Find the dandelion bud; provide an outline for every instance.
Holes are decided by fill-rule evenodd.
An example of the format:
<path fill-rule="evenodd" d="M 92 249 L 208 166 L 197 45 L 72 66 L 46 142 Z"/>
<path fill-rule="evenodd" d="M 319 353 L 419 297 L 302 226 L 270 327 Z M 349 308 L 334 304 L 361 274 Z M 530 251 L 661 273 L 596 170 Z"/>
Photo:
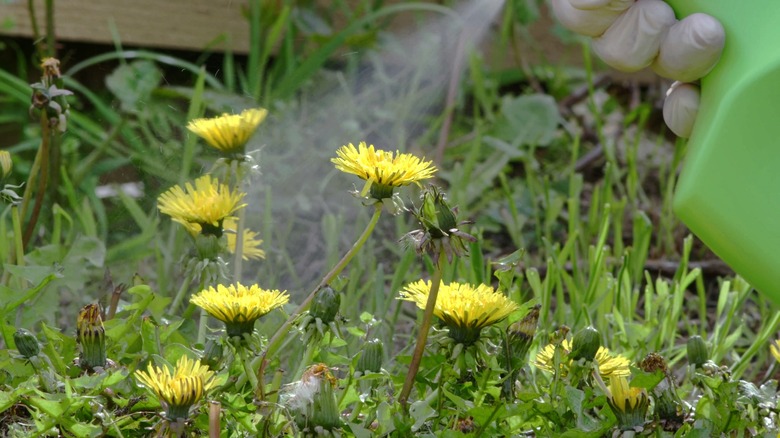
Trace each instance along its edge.
<path fill-rule="evenodd" d="M 334 321 L 340 307 L 341 298 L 340 294 L 328 286 L 326 286 L 315 293 L 310 310 L 310 314 L 315 318 L 321 320 L 324 325 Z"/>
<path fill-rule="evenodd" d="M 0 150 L 0 177 L 4 178 L 10 174 L 12 170 L 13 164 L 10 153 L 5 150 Z"/>
<path fill-rule="evenodd" d="M 44 390 L 50 393 L 56 392 L 58 387 L 58 378 L 52 370 L 52 366 L 48 356 L 41 352 L 39 343 L 35 335 L 26 329 L 18 329 L 13 336 L 17 349 L 22 356 L 29 361 L 39 378 L 39 383 Z"/>
<path fill-rule="evenodd" d="M 576 333 L 572 341 L 572 352 L 571 350 L 570 358 L 574 360 L 585 359 L 588 361 L 592 361 L 601 346 L 601 340 L 599 332 L 591 326 L 588 326 Z"/>
<path fill-rule="evenodd" d="M 219 342 L 213 339 L 208 339 L 204 347 L 203 355 L 200 360 L 201 365 L 204 365 L 213 371 L 217 370 L 222 359 L 223 355 L 223 345 Z"/>
<path fill-rule="evenodd" d="M 512 398 L 514 393 L 514 383 L 516 379 L 517 372 L 523 365 L 525 361 L 526 355 L 536 333 L 541 306 L 537 304 L 521 320 L 514 323 L 507 328 L 507 347 L 501 350 L 503 358 L 501 362 L 505 365 L 509 374 L 505 380 L 502 389 L 502 395 L 506 398 Z"/>
<path fill-rule="evenodd" d="M 693 365 L 697 368 L 701 367 L 709 358 L 708 350 L 705 342 L 699 335 L 694 335 L 689 338 L 687 342 L 687 355 L 689 363 Z"/>
<path fill-rule="evenodd" d="M 338 428 L 342 424 L 336 399 L 331 382 L 327 379 L 320 380 L 320 388 L 318 392 L 314 394 L 312 408 L 312 414 L 310 419 L 312 426 L 314 426 L 315 431 L 320 428 L 329 431 Z"/>
<path fill-rule="evenodd" d="M 195 245 L 198 255 L 201 260 L 213 260 L 217 259 L 225 247 L 221 238 L 221 231 L 219 236 L 214 232 L 208 234 L 204 233 L 199 234 L 194 237 Z"/>
<path fill-rule="evenodd" d="M 355 370 L 364 373 L 369 372 L 378 373 L 381 369 L 383 358 L 383 344 L 377 339 L 373 339 L 365 344 L 365 346 L 358 359 Z"/>
<path fill-rule="evenodd" d="M 609 390 L 610 394 L 607 401 L 618 421 L 618 426 L 623 430 L 632 430 L 645 424 L 645 420 L 649 405 L 649 400 L 646 391 L 642 388 L 630 387 L 627 379 L 623 376 L 612 376 L 610 380 Z"/>
<path fill-rule="evenodd" d="M 294 421 L 299 428 L 310 435 L 322 435 L 322 431 L 336 428 L 341 426 L 341 421 L 337 404 L 333 389 L 337 382 L 336 378 L 332 375 L 327 365 L 321 363 L 312 365 L 305 370 L 300 381 L 289 385 L 287 390 L 283 397 L 284 402 L 294 415 Z"/>
<path fill-rule="evenodd" d="M 20 354 L 27 359 L 30 359 L 40 353 L 40 347 L 37 338 L 29 331 L 25 329 L 18 329 L 13 336 L 16 346 Z"/>
<path fill-rule="evenodd" d="M 507 334 L 512 361 L 515 369 L 519 367 L 526 355 L 536 332 L 541 306 L 537 304 L 531 309 L 525 317 L 508 327 Z"/>
<path fill-rule="evenodd" d="M 105 331 L 103 325 L 100 308 L 99 304 L 90 304 L 83 307 L 79 313 L 77 323 L 77 332 L 78 340 L 81 346 L 80 366 L 86 370 L 93 370 L 94 368 L 106 366 L 106 350 Z"/>
<path fill-rule="evenodd" d="M 662 390 L 654 391 L 656 394 L 654 398 L 655 404 L 654 412 L 659 419 L 665 424 L 681 426 L 684 420 L 684 416 L 683 407 L 674 393 L 674 388 L 667 387 Z"/>
<path fill-rule="evenodd" d="M 457 228 L 457 221 L 455 213 L 446 201 L 444 194 L 434 187 L 423 192 L 423 203 L 420 211 L 421 220 L 428 231 L 433 238 L 441 238 L 450 234 L 450 230 Z"/>

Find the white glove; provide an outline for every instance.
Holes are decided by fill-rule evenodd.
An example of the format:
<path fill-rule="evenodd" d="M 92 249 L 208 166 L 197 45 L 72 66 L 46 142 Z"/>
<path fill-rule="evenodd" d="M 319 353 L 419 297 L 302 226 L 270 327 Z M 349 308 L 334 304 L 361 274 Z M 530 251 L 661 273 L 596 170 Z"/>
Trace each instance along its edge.
<path fill-rule="evenodd" d="M 725 31 L 718 20 L 706 14 L 697 13 L 678 21 L 669 5 L 661 0 L 551 0 L 554 12 L 563 25 L 574 32 L 593 37 L 593 49 L 607 64 L 619 70 L 631 72 L 650 66 L 657 74 L 677 81 L 667 93 L 663 111 L 665 122 L 676 135 L 687 138 L 690 134 L 698 111 L 700 94 L 698 86 L 686 83 L 697 80 L 708 73 L 720 59 L 725 39 Z"/>

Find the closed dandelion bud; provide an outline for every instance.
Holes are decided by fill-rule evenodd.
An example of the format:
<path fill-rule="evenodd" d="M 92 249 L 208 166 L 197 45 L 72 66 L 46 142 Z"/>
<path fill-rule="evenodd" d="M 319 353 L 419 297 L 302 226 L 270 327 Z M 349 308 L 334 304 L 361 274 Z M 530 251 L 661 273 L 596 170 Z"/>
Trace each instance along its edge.
<path fill-rule="evenodd" d="M 437 187 L 432 187 L 423 193 L 423 203 L 420 212 L 420 217 L 421 221 L 429 233 L 433 238 L 441 238 L 449 234 L 449 231 L 457 228 L 457 221 L 455 213 L 444 199 L 444 194 L 438 191 Z"/>
<path fill-rule="evenodd" d="M 296 425 L 304 432 L 309 432 L 306 436 L 314 434 L 321 435 L 322 430 L 331 430 L 341 426 L 341 421 L 337 404 L 333 389 L 337 382 L 336 378 L 332 375 L 328 366 L 321 363 L 309 366 L 304 372 L 300 381 L 289 385 L 286 393 L 282 395 L 282 399 L 293 414 Z"/>
<path fill-rule="evenodd" d="M 342 423 L 339 412 L 336 399 L 331 382 L 327 379 L 320 380 L 320 389 L 313 397 L 311 421 L 312 426 L 316 429 L 321 428 L 325 430 L 332 430 L 340 427 Z"/>
<path fill-rule="evenodd" d="M 40 385 L 46 392 L 53 393 L 57 391 L 58 385 L 58 379 L 53 372 L 49 358 L 43 353 L 41 353 L 40 346 L 37 339 L 34 334 L 25 329 L 19 329 L 14 334 L 14 341 L 20 354 L 28 360 L 38 376 Z"/>
<path fill-rule="evenodd" d="M 660 419 L 666 423 L 681 425 L 684 419 L 683 408 L 674 392 L 672 388 L 668 387 L 662 390 L 655 391 L 656 394 L 654 398 L 655 405 L 654 412 L 657 416 Z"/>
<path fill-rule="evenodd" d="M 687 342 L 687 354 L 689 363 L 693 365 L 697 368 L 701 367 L 709 358 L 708 350 L 705 342 L 699 335 L 694 335 L 689 338 Z"/>
<path fill-rule="evenodd" d="M 599 332 L 591 326 L 588 326 L 576 333 L 572 341 L 572 350 L 569 357 L 574 360 L 585 359 L 588 361 L 592 361 L 601 346 L 601 340 Z"/>
<path fill-rule="evenodd" d="M 363 373 L 369 372 L 378 373 L 381 369 L 383 358 L 383 344 L 377 339 L 373 339 L 365 344 L 365 346 L 361 353 L 356 365 L 356 371 L 359 371 Z"/>
<path fill-rule="evenodd" d="M 194 237 L 196 249 L 201 260 L 215 260 L 223 252 L 224 246 L 221 237 L 221 228 L 219 228 L 219 236 L 214 233 L 209 234 L 203 233 L 199 234 Z M 216 226 L 213 230 L 217 230 Z"/>
<path fill-rule="evenodd" d="M 525 357 L 536 333 L 541 306 L 537 304 L 529 312 L 525 317 L 508 327 L 507 331 L 507 335 L 513 368 L 518 368 Z"/>
<path fill-rule="evenodd" d="M 520 320 L 514 323 L 507 328 L 507 343 L 504 349 L 501 350 L 502 356 L 501 362 L 509 373 L 505 379 L 502 388 L 502 397 L 511 399 L 514 395 L 514 386 L 518 370 L 524 365 L 528 351 L 535 335 L 537 328 L 541 305 L 537 304 Z"/>
<path fill-rule="evenodd" d="M 37 356 L 40 352 L 40 347 L 37 338 L 29 331 L 25 329 L 19 329 L 14 334 L 14 341 L 20 354 L 27 359 Z"/>
<path fill-rule="evenodd" d="M 5 150 L 0 150 L 0 178 L 3 178 L 7 176 L 11 173 L 13 165 L 10 153 Z"/>
<path fill-rule="evenodd" d="M 443 195 L 437 197 L 436 205 L 437 209 L 436 213 L 438 224 L 440 229 L 448 233 L 451 230 L 457 228 L 457 219 L 454 211 L 445 200 Z"/>
<path fill-rule="evenodd" d="M 320 319 L 322 323 L 327 324 L 334 321 L 340 307 L 341 298 L 340 294 L 330 287 L 326 286 L 319 290 L 314 297 L 312 303 L 310 310 L 310 314 L 315 318 Z"/>
<path fill-rule="evenodd" d="M 223 345 L 213 339 L 209 339 L 205 344 L 203 354 L 200 360 L 200 364 L 207 366 L 211 370 L 217 370 L 223 356 Z"/>
<path fill-rule="evenodd" d="M 79 313 L 77 323 L 77 333 L 78 341 L 81 346 L 80 365 L 83 369 L 90 370 L 99 367 L 106 367 L 106 357 L 105 334 L 99 304 L 90 304 L 83 307 Z"/>

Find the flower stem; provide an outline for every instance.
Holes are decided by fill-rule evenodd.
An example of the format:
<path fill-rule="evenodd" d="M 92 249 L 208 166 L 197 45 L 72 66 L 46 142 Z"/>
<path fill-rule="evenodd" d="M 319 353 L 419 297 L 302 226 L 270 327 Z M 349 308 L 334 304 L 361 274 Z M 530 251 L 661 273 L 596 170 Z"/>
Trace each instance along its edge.
<path fill-rule="evenodd" d="M 238 213 L 238 218 L 236 228 L 234 256 L 234 281 L 237 283 L 241 281 L 243 254 L 244 249 L 243 246 L 243 235 L 245 223 L 245 215 L 246 207 L 240 209 Z M 236 191 L 240 191 L 243 182 L 244 174 L 243 170 L 239 162 L 235 162 L 236 168 L 236 180 L 235 185 Z M 229 184 L 231 170 L 234 163 L 231 161 L 230 166 L 228 169 L 228 182 Z"/>
<path fill-rule="evenodd" d="M 49 121 L 45 111 L 42 111 L 40 124 L 41 126 L 41 144 L 38 150 L 35 162 L 40 156 L 40 177 L 38 180 L 38 187 L 35 196 L 35 203 L 23 237 L 23 245 L 26 247 L 33 235 L 43 203 L 50 170 L 49 161 L 50 145 L 52 134 L 52 129 L 49 125 Z M 28 179 L 29 186 L 25 188 L 25 202 L 30 196 L 27 191 L 31 185 L 31 180 L 36 177 L 31 173 Z M 27 205 L 23 200 L 22 209 L 22 217 L 25 217 Z"/>
<path fill-rule="evenodd" d="M 184 297 L 184 296 L 192 281 L 194 276 L 194 270 L 187 270 L 185 277 L 170 306 L 168 312 L 169 314 L 173 314 L 179 307 Z"/>
<path fill-rule="evenodd" d="M 258 381 L 251 365 L 245 346 L 241 345 L 237 347 L 237 352 L 240 357 L 241 362 L 248 380 L 252 386 L 256 389 L 258 386 Z"/>
<path fill-rule="evenodd" d="M 429 330 L 431 325 L 435 306 L 442 278 L 442 268 L 441 264 L 444 258 L 440 253 L 431 280 L 432 283 L 419 331 L 417 341 L 402 390 L 399 396 L 399 401 L 405 413 L 408 409 L 407 401 L 412 389 L 413 384 L 421 362 L 425 347 Z"/>
<path fill-rule="evenodd" d="M 200 309 L 200 314 L 198 328 L 197 343 L 201 344 L 205 344 L 206 328 L 207 328 L 208 314 L 204 309 Z"/>
<path fill-rule="evenodd" d="M 306 368 L 310 365 L 316 349 L 319 343 L 314 339 L 309 339 L 311 340 L 307 343 L 303 358 L 300 361 L 298 368 L 293 376 L 294 381 L 300 380 Z"/>
<path fill-rule="evenodd" d="M 260 364 L 257 374 L 259 384 L 256 391 L 256 397 L 259 401 L 264 399 L 263 382 L 264 370 L 267 364 L 267 357 L 274 354 L 285 337 L 290 330 L 293 323 L 298 316 L 308 309 L 315 295 L 318 291 L 329 283 L 340 273 L 363 246 L 373 231 L 381 215 L 383 205 L 380 201 L 373 205 L 375 210 L 368 224 L 358 239 L 350 249 L 334 267 L 323 277 L 319 283 L 279 328 L 270 339 L 267 347 L 263 353 L 259 358 Z"/>
<path fill-rule="evenodd" d="M 16 252 L 15 256 L 16 260 L 16 264 L 21 267 L 25 266 L 23 241 L 22 238 L 21 219 L 18 206 L 14 205 L 12 207 L 12 222 L 14 233 L 14 241 Z"/>
<path fill-rule="evenodd" d="M 208 322 L 208 314 L 205 309 L 201 309 L 198 329 L 197 342 L 201 344 L 205 344 L 206 331 Z M 201 273 L 199 284 L 197 291 L 200 291 L 204 289 L 207 282 L 206 276 Z"/>
<path fill-rule="evenodd" d="M 15 247 L 15 259 L 17 266 L 21 267 L 25 267 L 24 252 L 24 247 L 22 233 L 21 219 L 19 209 L 17 205 L 12 205 L 12 224 L 14 232 L 13 232 Z M 20 323 L 24 306 L 25 305 L 20 305 L 17 309 L 16 320 L 18 326 Z M 19 278 L 21 289 L 26 289 L 28 286 L 27 281 L 20 276 Z M 5 275 L 3 283 L 5 286 Z M 4 275 L 8 273 L 7 270 Z"/>
<path fill-rule="evenodd" d="M 209 438 L 220 438 L 221 428 L 220 413 L 221 415 L 221 403 L 218 401 L 210 401 L 209 406 Z"/>
<path fill-rule="evenodd" d="M 244 251 L 243 244 L 244 244 L 243 237 L 245 222 L 245 209 L 241 209 L 238 213 L 238 217 L 236 229 L 236 236 L 234 256 L 234 281 L 237 283 L 241 281 L 242 273 L 243 251 Z"/>

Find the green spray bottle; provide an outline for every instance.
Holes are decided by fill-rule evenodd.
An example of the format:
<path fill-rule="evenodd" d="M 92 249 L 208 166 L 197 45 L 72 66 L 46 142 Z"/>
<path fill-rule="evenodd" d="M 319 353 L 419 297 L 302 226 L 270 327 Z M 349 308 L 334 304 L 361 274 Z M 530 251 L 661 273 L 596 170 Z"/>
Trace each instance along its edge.
<path fill-rule="evenodd" d="M 688 146 L 688 151 L 674 198 L 674 210 L 684 223 L 712 250 L 758 290 L 780 305 L 780 2 L 776 0 L 667 0 L 680 18 L 700 11 L 720 19 L 726 33 L 725 47 L 720 62 L 701 82 L 701 106 Z"/>

